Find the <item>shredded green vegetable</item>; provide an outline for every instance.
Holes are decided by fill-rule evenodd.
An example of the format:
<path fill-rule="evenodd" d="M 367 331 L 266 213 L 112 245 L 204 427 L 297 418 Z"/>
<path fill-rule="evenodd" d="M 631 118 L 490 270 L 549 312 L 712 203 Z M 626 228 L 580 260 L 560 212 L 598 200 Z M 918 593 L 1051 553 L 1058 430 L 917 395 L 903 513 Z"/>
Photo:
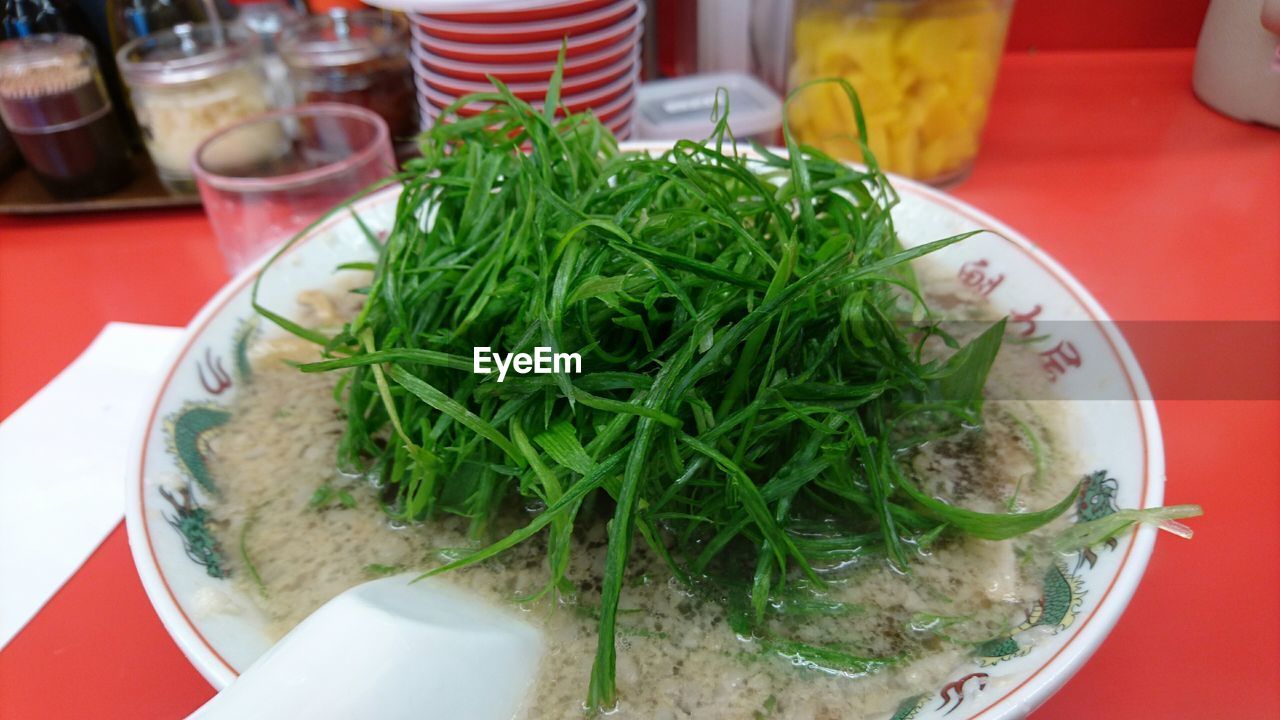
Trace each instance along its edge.
<path fill-rule="evenodd" d="M 269 594 L 267 588 L 249 554 L 247 541 L 250 530 L 257 522 L 256 511 L 244 521 L 240 531 L 238 545 L 241 558 L 255 587 L 263 598 Z"/>
<path fill-rule="evenodd" d="M 1061 532 L 1055 539 L 1053 549 L 1058 552 L 1067 552 L 1085 549 L 1111 539 L 1140 524 L 1150 525 L 1173 532 L 1184 538 L 1191 538 L 1191 530 L 1176 521 L 1203 515 L 1203 509 L 1198 505 L 1185 504 L 1172 506 L 1141 509 L 1124 509 L 1097 519 L 1079 523 Z"/>
<path fill-rule="evenodd" d="M 452 106 L 421 139 L 422 158 L 407 165 L 394 226 L 379 248 L 364 309 L 335 336 L 323 336 L 257 304 L 258 310 L 285 328 L 324 346 L 327 359 L 300 367 L 305 372 L 343 371 L 340 396 L 347 423 L 337 458 L 343 469 L 366 473 L 383 489 L 386 512 L 403 521 L 427 521 L 446 514 L 468 517 L 478 549 L 432 572 L 475 564 L 535 538 L 546 544 L 548 581 L 543 593 L 569 593 L 574 528 L 610 519 L 598 619 L 599 642 L 586 702 L 599 711 L 615 705 L 615 638 L 627 567 L 635 542 L 643 542 L 683 581 L 725 604 L 734 629 L 798 663 L 864 674 L 901 659 L 865 657 L 849 647 L 809 645 L 766 634 L 760 621 L 773 608 L 786 608 L 791 588 L 824 582 L 817 569 L 852 556 L 881 557 L 907 571 L 914 551 L 949 533 L 999 540 L 1030 532 L 1070 508 L 1076 493 L 1039 512 L 987 514 L 952 506 L 921 491 L 901 460 L 924 442 L 982 423 L 983 387 L 1004 333 L 1001 321 L 945 359 L 925 359 L 920 348 L 929 336 L 945 336 L 927 311 L 908 262 L 968 237 L 952 236 L 906 250 L 900 245 L 889 213 L 898 198 L 864 145 L 866 169 L 854 168 L 786 137 L 786 156 L 756 146 L 753 160 L 737 150 L 723 117 L 709 142 L 680 141 L 666 153 L 620 152 L 611 134 L 589 113 L 553 119 L 558 80 L 542 112 L 495 84 L 495 91 L 459 99 L 493 103 L 481 116 L 459 117 Z M 496 376 L 471 373 L 472 348 L 532 353 L 535 345 L 582 355 L 582 374 Z M 516 501 L 540 505 L 522 529 L 494 541 L 494 520 Z M 842 82 L 859 121 L 863 117 L 852 89 Z"/>

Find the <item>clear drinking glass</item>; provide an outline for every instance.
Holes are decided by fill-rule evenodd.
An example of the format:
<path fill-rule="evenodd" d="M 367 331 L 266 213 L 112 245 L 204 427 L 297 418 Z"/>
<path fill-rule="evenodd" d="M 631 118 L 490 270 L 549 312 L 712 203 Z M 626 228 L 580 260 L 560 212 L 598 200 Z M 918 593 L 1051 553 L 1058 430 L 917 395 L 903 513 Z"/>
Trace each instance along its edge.
<path fill-rule="evenodd" d="M 210 136 L 196 150 L 192 164 L 203 204 L 229 271 L 234 274 L 279 245 L 339 203 L 395 171 L 395 164 L 388 126 L 377 113 L 356 106 L 322 102 L 271 112 L 241 121 Z"/>

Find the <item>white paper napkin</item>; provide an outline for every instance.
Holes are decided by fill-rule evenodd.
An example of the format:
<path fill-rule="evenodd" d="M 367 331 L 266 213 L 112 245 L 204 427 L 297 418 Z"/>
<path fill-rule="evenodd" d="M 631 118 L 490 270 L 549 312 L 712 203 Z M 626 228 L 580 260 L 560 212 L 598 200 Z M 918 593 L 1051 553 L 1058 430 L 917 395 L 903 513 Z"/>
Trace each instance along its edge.
<path fill-rule="evenodd" d="M 157 375 L 181 334 L 181 329 L 124 323 L 109 323 L 74 362 L 0 425 L 0 649 L 5 645 L 76 571 L 121 519 L 124 507 L 123 472 Z"/>

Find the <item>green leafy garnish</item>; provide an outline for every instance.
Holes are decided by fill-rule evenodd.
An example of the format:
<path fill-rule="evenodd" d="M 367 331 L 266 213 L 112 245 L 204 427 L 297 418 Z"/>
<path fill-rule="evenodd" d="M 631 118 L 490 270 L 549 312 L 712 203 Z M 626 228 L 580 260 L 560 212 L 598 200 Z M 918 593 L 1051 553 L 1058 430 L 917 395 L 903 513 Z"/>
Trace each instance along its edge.
<path fill-rule="evenodd" d="M 362 569 L 365 574 L 373 576 L 386 576 L 396 574 L 404 569 L 402 566 L 377 563 L 372 563 L 364 566 Z"/>
<path fill-rule="evenodd" d="M 1054 540 L 1054 550 L 1058 552 L 1069 552 L 1088 548 L 1113 538 L 1139 524 L 1147 524 L 1173 532 L 1181 537 L 1190 538 L 1192 534 L 1191 530 L 1176 520 L 1201 516 L 1204 510 L 1198 505 L 1185 504 L 1173 506 L 1142 509 L 1124 509 L 1097 519 L 1078 523 L 1062 531 Z"/>
<path fill-rule="evenodd" d="M 268 594 L 267 588 L 249 554 L 247 541 L 249 532 L 257 521 L 256 510 L 243 523 L 239 537 L 238 547 L 241 558 L 255 587 L 264 599 Z"/>
<path fill-rule="evenodd" d="M 254 300 L 256 309 L 280 326 L 323 347 L 325 359 L 300 366 L 303 372 L 344 372 L 339 393 L 347 424 L 339 445 L 339 466 L 377 479 L 387 512 L 401 521 L 428 521 L 446 514 L 467 518 L 478 549 L 432 570 L 432 575 L 484 561 L 536 537 L 546 543 L 548 581 L 540 594 L 568 592 L 575 528 L 607 521 L 608 537 L 598 611 L 598 646 L 586 703 L 596 711 L 614 707 L 619 604 L 637 541 L 642 543 L 682 581 L 738 609 L 734 621 L 766 651 L 846 675 L 873 672 L 902 658 L 872 658 L 845 646 L 804 644 L 763 632 L 761 619 L 786 602 L 799 584 L 823 585 L 819 570 L 855 557 L 881 557 L 908 572 L 913 554 L 947 534 L 999 539 L 1030 532 L 1070 508 L 1076 493 L 1040 512 L 993 514 L 962 509 L 919 490 L 903 462 L 924 443 L 981 424 L 984 386 L 1004 333 L 1001 321 L 962 347 L 939 327 L 924 305 L 910 262 L 969 237 L 969 232 L 904 249 L 890 217 L 898 197 L 868 152 L 866 169 L 850 166 L 785 136 L 788 154 L 739 152 L 723 115 L 709 142 L 680 141 L 665 153 L 621 152 L 611 134 L 589 113 L 555 118 L 556 81 L 541 113 L 494 81 L 494 91 L 460 98 L 420 140 L 423 157 L 406 165 L 394 223 L 384 242 L 367 233 L 379 251 L 362 311 L 333 337 L 299 326 Z M 530 354 L 537 345 L 582 355 L 583 373 L 497 377 L 472 373 L 469 358 L 478 346 Z M 494 541 L 495 521 L 514 501 L 532 509 L 524 526 Z M 920 348 L 932 337 L 958 349 L 948 357 L 926 358 Z M 491 106 L 474 118 L 456 115 L 457 108 L 478 100 Z M 332 499 L 322 487 L 312 504 L 326 507 Z"/>
<path fill-rule="evenodd" d="M 344 488 L 339 488 L 327 483 L 318 487 L 309 500 L 307 505 L 310 509 L 319 511 L 332 506 L 335 502 L 342 507 L 353 510 L 358 504 L 350 491 Z"/>

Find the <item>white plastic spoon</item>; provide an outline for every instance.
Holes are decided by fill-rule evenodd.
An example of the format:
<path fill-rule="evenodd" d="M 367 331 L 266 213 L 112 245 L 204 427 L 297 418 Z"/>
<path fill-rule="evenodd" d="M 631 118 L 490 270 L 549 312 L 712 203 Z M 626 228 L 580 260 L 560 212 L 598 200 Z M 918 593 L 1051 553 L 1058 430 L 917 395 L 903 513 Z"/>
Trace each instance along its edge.
<path fill-rule="evenodd" d="M 406 574 L 365 583 L 341 594 L 309 616 L 254 663 L 246 672 L 191 716 L 203 720 L 272 718 L 414 720 L 432 719 L 509 720 L 518 713 L 535 678 L 543 650 L 541 632 L 512 613 L 441 582 L 425 581 L 410 583 L 414 575 Z"/>

